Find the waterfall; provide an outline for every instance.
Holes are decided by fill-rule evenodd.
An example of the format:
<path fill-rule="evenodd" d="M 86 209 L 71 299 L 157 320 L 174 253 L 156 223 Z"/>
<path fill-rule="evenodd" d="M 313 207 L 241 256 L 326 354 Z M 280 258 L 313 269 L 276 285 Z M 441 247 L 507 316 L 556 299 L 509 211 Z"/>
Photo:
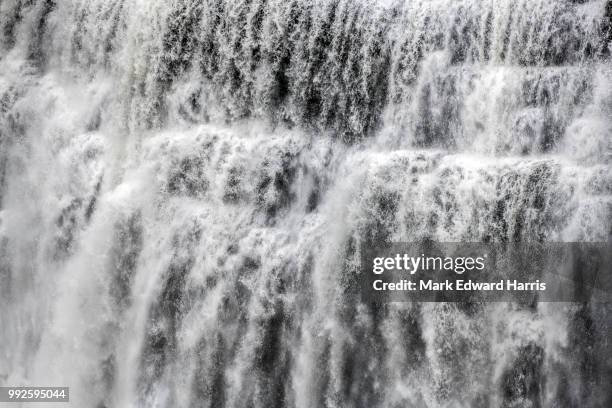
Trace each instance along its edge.
<path fill-rule="evenodd" d="M 130 407 L 612 407 L 612 306 L 604 302 L 516 304 L 408 303 L 369 304 L 343 293 L 363 242 L 608 242 L 612 233 L 612 6 L 610 0 L 0 0 L 0 386 L 69 386 L 72 407 Z"/>

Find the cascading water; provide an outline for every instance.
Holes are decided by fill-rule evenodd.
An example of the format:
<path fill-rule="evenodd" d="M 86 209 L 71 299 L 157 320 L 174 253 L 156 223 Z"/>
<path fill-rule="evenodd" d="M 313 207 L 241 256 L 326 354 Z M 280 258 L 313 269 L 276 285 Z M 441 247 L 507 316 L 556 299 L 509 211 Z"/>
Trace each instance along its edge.
<path fill-rule="evenodd" d="M 612 406 L 612 307 L 604 303 L 543 303 L 529 307 L 516 304 L 392 303 L 376 307 L 342 295 L 359 244 L 372 241 L 483 241 L 488 242 L 609 241 L 612 230 L 612 2 L 603 0 L 0 0 L 0 385 L 68 385 L 74 407 L 600 407 Z"/>

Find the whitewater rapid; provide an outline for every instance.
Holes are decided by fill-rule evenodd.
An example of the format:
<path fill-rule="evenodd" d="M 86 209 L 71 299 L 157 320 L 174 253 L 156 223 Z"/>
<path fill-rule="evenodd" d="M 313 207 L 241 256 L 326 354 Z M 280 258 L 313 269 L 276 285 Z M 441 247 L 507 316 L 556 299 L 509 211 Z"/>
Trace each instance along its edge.
<path fill-rule="evenodd" d="M 527 0 L 310 0 L 0 0 L 0 386 L 70 386 L 71 407 L 106 407 L 599 407 L 612 405 L 612 320 L 608 303 L 544 303 L 528 306 L 517 304 L 394 303 L 376 306 L 345 295 L 343 288 L 356 269 L 361 244 L 420 240 L 480 242 L 609 241 L 612 230 L 612 5 L 611 1 Z"/>

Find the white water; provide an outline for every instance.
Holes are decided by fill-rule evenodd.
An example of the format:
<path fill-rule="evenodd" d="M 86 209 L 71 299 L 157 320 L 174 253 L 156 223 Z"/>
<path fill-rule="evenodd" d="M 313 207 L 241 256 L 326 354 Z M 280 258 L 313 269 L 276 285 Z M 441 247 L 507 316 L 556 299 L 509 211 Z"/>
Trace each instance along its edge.
<path fill-rule="evenodd" d="M 541 304 L 533 308 L 503 303 L 470 308 L 455 304 L 391 304 L 376 310 L 341 295 L 360 243 L 376 240 L 412 241 L 428 237 L 440 241 L 609 241 L 612 228 L 612 65 L 610 61 L 610 2 L 550 0 L 291 1 L 159 0 L 0 0 L 0 385 L 70 385 L 72 407 L 364 407 L 607 406 L 611 403 L 612 351 L 606 341 L 612 333 L 607 305 Z"/>

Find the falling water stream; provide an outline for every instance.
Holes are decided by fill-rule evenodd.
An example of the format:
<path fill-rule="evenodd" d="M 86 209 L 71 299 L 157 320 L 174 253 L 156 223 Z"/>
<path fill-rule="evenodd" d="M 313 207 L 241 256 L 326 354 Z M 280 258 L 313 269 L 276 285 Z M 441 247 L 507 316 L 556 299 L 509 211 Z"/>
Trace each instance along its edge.
<path fill-rule="evenodd" d="M 514 303 L 392 303 L 375 306 L 343 294 L 360 245 L 372 241 L 609 242 L 612 230 L 612 1 L 601 0 L 0 0 L 0 385 L 69 386 L 71 407 L 299 407 L 612 407 L 612 307 L 606 303 L 543 303 L 527 306 Z"/>

